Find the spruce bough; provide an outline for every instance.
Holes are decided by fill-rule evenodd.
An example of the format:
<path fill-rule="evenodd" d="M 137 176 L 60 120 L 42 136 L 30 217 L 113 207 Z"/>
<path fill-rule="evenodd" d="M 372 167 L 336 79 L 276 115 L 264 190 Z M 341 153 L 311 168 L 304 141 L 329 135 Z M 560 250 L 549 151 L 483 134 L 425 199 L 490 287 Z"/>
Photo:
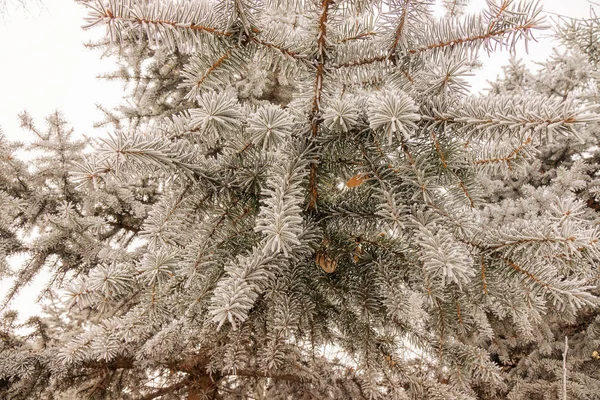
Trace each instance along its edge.
<path fill-rule="evenodd" d="M 52 278 L 45 295 L 45 313 L 18 327 L 14 311 L 4 311 L 0 349 L 0 394 L 6 398 L 211 399 L 377 399 L 495 399 L 523 395 L 514 371 L 523 355 L 505 350 L 511 341 L 525 347 L 556 324 L 592 313 L 599 306 L 595 290 L 600 251 L 594 211 L 581 193 L 583 183 L 561 179 L 532 184 L 508 196 L 499 188 L 530 172 L 540 151 L 591 129 L 600 120 L 593 105 L 578 98 L 497 90 L 485 96 L 470 96 L 464 77 L 476 71 L 478 51 L 514 50 L 518 42 L 532 40 L 535 29 L 544 27 L 537 3 L 491 0 L 481 15 L 466 15 L 464 1 L 446 2 L 446 18 L 432 17 L 433 1 L 176 1 L 109 0 L 84 2 L 89 9 L 88 26 L 106 26 L 108 48 L 119 53 L 123 69 L 109 78 L 124 78 L 134 85 L 129 105 L 106 113 L 110 132 L 96 141 L 92 152 L 84 154 L 85 141 L 76 141 L 59 113 L 50 117 L 47 132 L 39 131 L 26 114 L 22 124 L 38 136 L 30 146 L 0 141 L 0 202 L 2 206 L 0 251 L 5 258 L 24 252 L 28 260 L 15 273 L 4 260 L 1 274 L 16 277 L 5 304 L 42 270 L 49 270 Z M 30 163 L 20 161 L 15 151 L 41 149 Z M 560 366 L 546 386 L 560 387 Z"/>

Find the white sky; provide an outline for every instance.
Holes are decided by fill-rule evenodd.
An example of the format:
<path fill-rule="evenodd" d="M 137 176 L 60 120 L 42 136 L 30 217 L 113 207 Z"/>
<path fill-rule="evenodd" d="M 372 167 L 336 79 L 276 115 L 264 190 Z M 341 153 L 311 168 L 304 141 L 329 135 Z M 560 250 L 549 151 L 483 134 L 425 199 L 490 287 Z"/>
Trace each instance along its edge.
<path fill-rule="evenodd" d="M 86 9 L 71 0 L 23 0 L 25 8 L 16 0 L 8 0 L 8 8 L 0 17 L 0 94 L 0 127 L 8 137 L 19 137 L 24 133 L 19 127 L 17 114 L 27 109 L 41 128 L 45 123 L 44 118 L 56 109 L 60 110 L 73 125 L 78 133 L 92 135 L 92 124 L 102 119 L 102 113 L 96 109 L 96 103 L 111 107 L 119 104 L 123 94 L 123 86 L 119 83 L 96 79 L 96 75 L 114 70 L 114 59 L 100 59 L 101 51 L 85 49 L 83 43 L 103 37 L 104 29 L 81 30 Z"/>
<path fill-rule="evenodd" d="M 26 110 L 32 115 L 40 128 L 45 124 L 44 118 L 56 109 L 60 110 L 75 129 L 76 133 L 92 136 L 101 133 L 93 130 L 93 123 L 101 119 L 102 115 L 95 105 L 100 104 L 108 108 L 114 107 L 121 102 L 124 91 L 121 83 L 98 80 L 95 76 L 115 69 L 114 59 L 100 59 L 100 52 L 85 49 L 83 43 L 103 37 L 104 31 L 101 27 L 85 32 L 81 28 L 87 10 L 71 0 L 0 0 L 0 6 L 7 1 L 7 7 L 0 15 L 0 129 L 11 139 L 31 140 L 31 136 L 19 128 L 17 114 Z M 541 3 L 546 11 L 575 18 L 589 17 L 589 2 L 585 0 L 542 0 Z M 486 80 L 493 80 L 501 71 L 501 66 L 506 64 L 509 57 L 507 51 L 494 54 L 484 62 L 484 66 L 471 81 L 475 90 L 485 87 Z M 46 280 L 41 277 L 23 291 L 12 305 L 20 311 L 22 320 L 36 312 L 38 308 L 33 302 Z M 539 32 L 539 43 L 530 43 L 528 56 L 520 47 L 518 55 L 530 61 L 544 61 L 552 51 L 552 42 L 545 37 L 549 33 Z M 470 9 L 474 11 L 485 7 L 485 0 L 471 0 Z M 0 282 L 0 297 L 6 289 L 7 282 Z M 19 2 L 25 2 L 25 9 Z"/>

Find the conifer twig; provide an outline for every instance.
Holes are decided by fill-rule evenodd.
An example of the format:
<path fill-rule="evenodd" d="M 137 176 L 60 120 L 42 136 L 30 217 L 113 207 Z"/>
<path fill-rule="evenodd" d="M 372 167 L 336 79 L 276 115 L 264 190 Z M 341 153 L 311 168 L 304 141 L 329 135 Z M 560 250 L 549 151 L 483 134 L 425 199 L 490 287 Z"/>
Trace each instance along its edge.
<path fill-rule="evenodd" d="M 563 355 L 563 373 L 562 394 L 562 400 L 567 400 L 567 364 L 566 364 L 568 349 L 568 336 L 565 336 L 565 345 Z"/>

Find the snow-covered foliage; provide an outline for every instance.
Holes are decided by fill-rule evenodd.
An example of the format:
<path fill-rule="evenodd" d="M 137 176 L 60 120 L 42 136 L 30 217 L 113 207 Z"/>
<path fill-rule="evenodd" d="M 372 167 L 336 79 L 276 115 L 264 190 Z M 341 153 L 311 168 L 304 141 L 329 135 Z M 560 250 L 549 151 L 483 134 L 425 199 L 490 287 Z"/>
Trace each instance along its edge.
<path fill-rule="evenodd" d="M 227 0 L 214 1 L 97 0 L 84 2 L 89 9 L 88 25 L 107 27 L 107 42 L 96 44 L 120 55 L 122 69 L 107 78 L 126 79 L 131 90 L 128 105 L 106 112 L 107 135 L 94 141 L 91 152 L 83 152 L 87 141 L 76 141 L 58 113 L 50 117 L 47 131 L 38 130 L 26 114 L 21 121 L 39 139 L 29 146 L 0 139 L 0 274 L 14 278 L 0 326 L 0 397 L 11 399 L 494 399 L 557 398 L 562 387 L 564 335 L 570 338 L 567 390 L 570 399 L 593 399 L 600 391 L 598 371 L 600 327 L 597 281 L 600 256 L 597 109 L 597 55 L 578 25 L 565 24 L 559 32 L 572 50 L 549 61 L 549 68 L 535 77 L 515 62 L 487 96 L 470 96 L 464 76 L 477 72 L 479 52 L 512 49 L 544 26 L 538 5 L 528 1 L 489 1 L 481 15 L 465 14 L 466 1 L 445 1 L 446 17 L 435 18 L 432 0 L 317 1 Z M 10 300 L 43 269 L 51 272 L 44 313 L 20 326 Z M 28 260 L 17 270 L 7 262 L 15 254 L 25 254 Z M 22 162 L 17 153 L 34 150 L 31 161 Z"/>

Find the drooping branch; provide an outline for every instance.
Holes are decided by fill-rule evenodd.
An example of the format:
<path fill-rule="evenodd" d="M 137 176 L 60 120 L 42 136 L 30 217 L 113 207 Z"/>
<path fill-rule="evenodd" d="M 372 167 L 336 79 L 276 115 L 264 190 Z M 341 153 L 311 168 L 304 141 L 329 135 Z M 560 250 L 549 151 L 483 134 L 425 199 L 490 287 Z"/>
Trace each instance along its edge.
<path fill-rule="evenodd" d="M 173 372 L 183 373 L 187 375 L 183 379 L 168 386 L 160 388 L 137 399 L 138 400 L 151 400 L 179 390 L 188 387 L 192 390 L 199 383 L 205 385 L 209 384 L 216 391 L 221 380 L 226 377 L 238 377 L 260 379 L 266 379 L 299 383 L 308 381 L 300 376 L 290 373 L 269 373 L 257 370 L 243 369 L 236 370 L 235 372 L 222 372 L 217 374 L 213 374 L 212 379 L 206 372 L 206 366 L 209 361 L 207 354 L 202 353 L 191 355 L 181 360 L 166 363 L 159 366 Z M 83 367 L 94 370 L 108 370 L 112 371 L 121 370 L 130 370 L 136 368 L 134 359 L 125 357 L 120 357 L 112 361 L 105 363 L 94 361 Z"/>

